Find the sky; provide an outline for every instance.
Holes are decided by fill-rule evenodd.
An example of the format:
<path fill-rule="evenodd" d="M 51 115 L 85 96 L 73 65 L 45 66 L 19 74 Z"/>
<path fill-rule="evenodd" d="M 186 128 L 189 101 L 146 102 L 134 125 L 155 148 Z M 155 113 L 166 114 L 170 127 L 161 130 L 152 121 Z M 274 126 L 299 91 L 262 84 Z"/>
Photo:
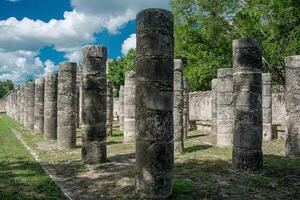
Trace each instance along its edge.
<path fill-rule="evenodd" d="M 28 79 L 34 79 L 42 76 L 45 70 L 50 70 L 57 69 L 58 64 L 63 61 L 81 62 L 81 46 L 93 44 L 107 46 L 110 59 L 116 59 L 126 54 L 131 48 L 135 48 L 136 44 L 135 29 L 135 17 L 138 11 L 148 8 L 162 8 L 169 9 L 168 0 L 0 0 L 0 81 L 8 79 L 12 80 L 16 84 L 21 84 Z"/>

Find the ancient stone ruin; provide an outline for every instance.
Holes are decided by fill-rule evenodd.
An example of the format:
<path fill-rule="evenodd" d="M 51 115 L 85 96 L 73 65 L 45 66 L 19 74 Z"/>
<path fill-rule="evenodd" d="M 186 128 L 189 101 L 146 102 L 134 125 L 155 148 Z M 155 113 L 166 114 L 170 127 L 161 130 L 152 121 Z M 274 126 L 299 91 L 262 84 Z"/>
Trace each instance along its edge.
<path fill-rule="evenodd" d="M 233 40 L 233 99 L 234 107 L 233 139 L 233 165 L 236 169 L 245 170 L 258 170 L 262 169 L 263 160 L 262 145 L 262 75 L 261 71 L 262 65 L 261 47 L 259 43 L 256 39 L 248 38 Z"/>
<path fill-rule="evenodd" d="M 76 144 L 76 109 L 77 111 L 76 104 L 76 74 L 77 64 L 72 62 L 64 62 L 59 64 L 58 79 L 57 107 L 57 136 L 58 148 L 63 149 L 70 149 L 75 148 Z"/>
<path fill-rule="evenodd" d="M 102 46 L 85 46 L 83 49 L 83 61 L 82 68 L 83 66 L 82 83 L 82 154 L 81 154 L 83 162 L 89 164 L 93 164 L 106 162 L 107 157 L 106 146 L 106 106 L 107 90 L 106 69 L 107 51 L 106 47 Z"/>
<path fill-rule="evenodd" d="M 136 60 L 137 64 L 136 69 L 136 175 L 136 192 L 142 198 L 146 198 L 161 199 L 169 197 L 172 193 L 173 173 L 174 164 L 173 121 L 173 84 L 174 64 L 173 17 L 171 12 L 159 9 L 147 9 L 138 13 L 137 18 L 137 56 Z"/>

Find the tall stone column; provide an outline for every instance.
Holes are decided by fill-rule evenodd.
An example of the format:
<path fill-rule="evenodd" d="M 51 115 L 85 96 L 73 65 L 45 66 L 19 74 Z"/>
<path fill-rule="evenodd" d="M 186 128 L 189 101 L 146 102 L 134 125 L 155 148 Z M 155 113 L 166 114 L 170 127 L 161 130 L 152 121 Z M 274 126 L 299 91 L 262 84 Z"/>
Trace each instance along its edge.
<path fill-rule="evenodd" d="M 82 103 L 81 105 L 82 99 L 82 65 L 80 64 L 77 65 L 76 77 L 77 87 L 76 91 L 77 95 L 77 127 L 80 127 L 81 123 L 82 119 L 81 121 L 82 106 L 81 108 Z"/>
<path fill-rule="evenodd" d="M 120 130 L 124 130 L 124 86 L 122 85 L 120 86 L 119 95 L 119 120 Z"/>
<path fill-rule="evenodd" d="M 27 123 L 28 127 L 27 128 L 32 131 L 34 130 L 34 112 L 35 96 L 35 85 L 34 81 L 30 81 L 28 84 L 28 92 L 27 101 L 28 99 L 27 103 L 28 111 L 27 117 L 28 115 L 28 125 Z"/>
<path fill-rule="evenodd" d="M 89 164 L 106 162 L 107 157 L 106 148 L 106 100 L 107 90 L 106 69 L 107 51 L 106 47 L 102 46 L 85 46 L 83 49 L 83 68 L 82 97 L 83 102 L 82 103 L 82 158 L 83 162 Z"/>
<path fill-rule="evenodd" d="M 28 125 L 27 126 L 28 122 L 28 104 L 27 106 L 28 100 L 28 88 L 27 83 L 24 87 L 24 106 L 23 121 L 23 125 L 26 129 Z"/>
<path fill-rule="evenodd" d="M 217 145 L 220 147 L 230 147 L 232 146 L 233 134 L 233 72 L 231 68 L 219 68 L 218 71 L 217 95 Z"/>
<path fill-rule="evenodd" d="M 174 62 L 174 91 L 174 95 L 173 99 L 174 105 L 173 109 L 174 127 L 174 152 L 175 154 L 179 154 L 183 153 L 184 149 L 184 132 L 183 125 L 184 127 L 183 120 L 183 108 L 184 104 L 183 83 L 183 69 L 184 67 L 182 61 L 179 59 L 175 59 Z"/>
<path fill-rule="evenodd" d="M 234 127 L 233 150 L 233 164 L 236 169 L 245 170 L 260 170 L 263 164 L 262 141 L 262 75 L 261 71 L 262 65 L 262 57 L 260 44 L 256 39 L 248 38 L 244 38 L 233 41 L 233 63 L 234 95 Z"/>
<path fill-rule="evenodd" d="M 113 105 L 114 107 L 113 102 L 113 82 L 109 80 L 107 82 L 107 120 L 106 124 L 107 130 L 107 135 L 112 135 L 113 127 Z"/>
<path fill-rule="evenodd" d="M 136 173 L 135 177 L 136 183 L 136 192 L 142 198 L 164 199 L 170 197 L 172 193 L 173 171 L 174 167 L 173 118 L 173 86 L 174 64 L 174 50 L 173 27 L 174 21 L 172 13 L 166 10 L 160 9 L 147 9 L 138 13 L 137 18 L 137 56 L 136 60 L 137 64 L 136 71 L 136 163 Z"/>
<path fill-rule="evenodd" d="M 262 76 L 262 85 L 263 83 L 262 90 L 262 110 L 263 130 L 263 139 L 267 141 L 271 141 L 273 139 L 272 130 L 272 78 L 270 73 L 263 73 Z"/>
<path fill-rule="evenodd" d="M 76 144 L 76 74 L 77 64 L 73 62 L 63 62 L 59 64 L 58 79 L 57 105 L 57 141 L 59 149 L 70 149 L 75 148 Z"/>
<path fill-rule="evenodd" d="M 130 71 L 125 73 L 125 77 L 124 94 L 124 103 L 123 101 L 124 107 L 123 106 L 124 112 L 124 143 L 134 143 L 135 141 L 136 136 L 135 129 L 135 92 L 136 88 L 135 77 L 135 73 L 134 71 Z"/>
<path fill-rule="evenodd" d="M 23 124 L 24 114 L 24 87 L 23 85 L 20 89 L 20 124 L 24 125 Z"/>
<path fill-rule="evenodd" d="M 45 74 L 44 103 L 44 138 L 47 139 L 56 140 L 57 138 L 57 75 L 55 72 L 51 71 L 46 71 Z"/>
<path fill-rule="evenodd" d="M 40 78 L 35 80 L 35 98 L 34 117 L 34 132 L 37 133 L 43 133 L 44 131 L 44 78 Z"/>
<path fill-rule="evenodd" d="M 216 135 L 217 133 L 217 89 L 218 79 L 213 79 L 211 82 L 212 105 L 211 104 L 212 108 L 212 128 L 211 132 Z"/>
<path fill-rule="evenodd" d="M 286 124 L 287 128 L 285 148 L 285 156 L 300 156 L 300 99 L 300 88 L 299 84 L 300 80 L 300 55 L 296 55 L 298 56 L 293 56 L 285 58 L 286 74 L 286 86 L 285 99 L 287 116 L 286 117 Z"/>
<path fill-rule="evenodd" d="M 16 106 L 17 106 L 16 109 L 16 121 L 20 123 L 21 108 L 20 103 L 21 105 L 21 90 L 19 85 L 18 87 L 17 93 Z"/>
<path fill-rule="evenodd" d="M 187 139 L 188 135 L 189 127 L 189 90 L 187 80 L 184 76 L 183 78 L 183 94 L 184 98 L 183 111 L 183 125 L 184 139 Z"/>

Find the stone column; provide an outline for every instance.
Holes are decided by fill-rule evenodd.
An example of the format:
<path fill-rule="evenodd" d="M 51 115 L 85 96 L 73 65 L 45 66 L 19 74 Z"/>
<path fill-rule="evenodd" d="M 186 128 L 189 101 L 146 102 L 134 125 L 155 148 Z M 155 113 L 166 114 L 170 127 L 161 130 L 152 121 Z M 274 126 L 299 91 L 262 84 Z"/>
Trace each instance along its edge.
<path fill-rule="evenodd" d="M 285 94 L 286 110 L 287 113 L 286 120 L 287 131 L 286 131 L 285 156 L 300 156 L 300 99 L 300 84 L 299 86 L 300 78 L 300 55 L 296 55 L 298 56 L 293 56 L 285 58 L 286 74 L 286 90 Z"/>
<path fill-rule="evenodd" d="M 217 89 L 218 79 L 214 79 L 211 81 L 212 101 L 212 132 L 215 136 L 217 133 Z"/>
<path fill-rule="evenodd" d="M 120 130 L 124 130 L 124 86 L 122 85 L 120 86 L 119 95 L 119 120 Z"/>
<path fill-rule="evenodd" d="M 20 124 L 24 125 L 23 124 L 24 114 L 24 87 L 23 85 L 20 89 Z"/>
<path fill-rule="evenodd" d="M 175 154 L 179 154 L 183 153 L 184 149 L 184 132 L 183 125 L 184 127 L 183 120 L 183 108 L 184 104 L 183 87 L 183 69 L 184 67 L 182 61 L 179 59 L 175 59 L 174 62 L 174 95 L 173 99 L 174 103 L 173 111 L 174 125 L 174 152 Z"/>
<path fill-rule="evenodd" d="M 27 117 L 28 115 L 28 124 L 27 128 L 32 131 L 34 130 L 34 112 L 35 96 L 35 85 L 34 81 L 30 81 L 28 84 L 28 92 L 27 101 L 28 99 L 27 103 L 28 111 Z"/>
<path fill-rule="evenodd" d="M 77 127 L 80 127 L 81 123 L 81 115 L 82 111 L 81 113 L 82 107 L 81 109 L 82 95 L 82 65 L 80 64 L 77 65 L 76 77 L 77 87 L 76 91 L 77 95 Z"/>
<path fill-rule="evenodd" d="M 24 86 L 24 97 L 23 95 L 24 101 L 24 105 L 23 103 L 24 108 L 23 115 L 23 125 L 26 129 L 28 121 L 28 108 L 27 104 L 28 100 L 27 102 L 28 92 L 28 88 L 27 84 L 25 85 Z"/>
<path fill-rule="evenodd" d="M 164 199 L 170 197 L 172 193 L 173 171 L 174 167 L 173 118 L 173 87 L 174 61 L 173 16 L 171 12 L 163 9 L 147 9 L 138 13 L 137 18 L 137 56 L 136 60 L 137 64 L 136 69 L 136 161 L 136 173 L 135 177 L 136 183 L 136 192 L 142 198 Z"/>
<path fill-rule="evenodd" d="M 44 137 L 45 139 L 49 139 L 56 140 L 57 138 L 57 75 L 55 72 L 51 71 L 46 71 L 45 74 L 44 103 Z"/>
<path fill-rule="evenodd" d="M 187 139 L 188 135 L 189 127 L 189 90 L 187 81 L 185 77 L 183 77 L 183 94 L 184 98 L 183 113 L 183 127 L 184 139 Z"/>
<path fill-rule="evenodd" d="M 273 139 L 272 130 L 272 78 L 270 73 L 263 73 L 262 76 L 262 85 L 263 83 L 262 90 L 262 107 L 263 127 L 263 139 L 267 141 L 271 141 Z"/>
<path fill-rule="evenodd" d="M 233 63 L 234 95 L 234 127 L 233 150 L 233 164 L 236 169 L 245 170 L 258 170 L 262 169 L 263 162 L 262 143 L 262 76 L 261 72 L 262 64 L 262 57 L 260 44 L 256 39 L 248 38 L 243 38 L 233 41 Z"/>
<path fill-rule="evenodd" d="M 37 133 L 43 133 L 44 131 L 44 78 L 40 78 L 35 80 L 35 98 L 34 117 L 34 132 Z"/>
<path fill-rule="evenodd" d="M 231 68 L 219 68 L 218 71 L 217 95 L 217 145 L 220 147 L 230 147 L 232 146 L 233 134 L 233 73 Z"/>
<path fill-rule="evenodd" d="M 113 82 L 109 80 L 107 82 L 107 120 L 106 124 L 107 130 L 107 135 L 112 135 L 113 127 L 113 119 L 114 121 L 113 114 L 113 86 Z"/>
<path fill-rule="evenodd" d="M 57 107 L 57 141 L 59 149 L 71 149 L 76 147 L 76 72 L 77 64 L 73 62 L 63 62 L 59 64 L 58 78 Z"/>
<path fill-rule="evenodd" d="M 106 69 L 107 51 L 106 47 L 102 46 L 85 46 L 83 49 L 83 71 L 82 94 L 82 159 L 84 163 L 93 164 L 106 162 L 107 157 L 106 148 L 106 96 L 107 90 Z"/>
<path fill-rule="evenodd" d="M 17 105 L 16 110 L 16 121 L 20 123 L 21 108 L 20 104 L 21 106 L 21 90 L 19 85 L 18 87 L 17 94 L 16 107 Z"/>
<path fill-rule="evenodd" d="M 135 73 L 134 71 L 130 71 L 125 73 L 124 95 L 123 105 L 124 113 L 124 143 L 134 143 L 135 141 L 136 136 L 135 131 L 135 92 L 136 88 L 135 77 Z"/>

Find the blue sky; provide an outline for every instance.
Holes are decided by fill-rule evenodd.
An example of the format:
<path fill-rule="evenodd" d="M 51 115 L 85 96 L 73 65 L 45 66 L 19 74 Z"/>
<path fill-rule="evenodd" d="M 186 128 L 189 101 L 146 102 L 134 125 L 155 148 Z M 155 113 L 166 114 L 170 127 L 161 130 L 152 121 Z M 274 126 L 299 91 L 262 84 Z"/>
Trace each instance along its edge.
<path fill-rule="evenodd" d="M 168 0 L 103 0 L 0 0 L 0 80 L 10 79 L 17 83 L 22 83 L 27 79 L 42 76 L 45 69 L 56 68 L 59 62 L 68 61 L 81 62 L 81 47 L 88 44 L 105 45 L 109 51 L 109 58 L 114 59 L 126 54 L 130 48 L 135 48 L 135 16 L 138 11 L 147 8 L 156 7 L 169 9 L 168 4 Z"/>

